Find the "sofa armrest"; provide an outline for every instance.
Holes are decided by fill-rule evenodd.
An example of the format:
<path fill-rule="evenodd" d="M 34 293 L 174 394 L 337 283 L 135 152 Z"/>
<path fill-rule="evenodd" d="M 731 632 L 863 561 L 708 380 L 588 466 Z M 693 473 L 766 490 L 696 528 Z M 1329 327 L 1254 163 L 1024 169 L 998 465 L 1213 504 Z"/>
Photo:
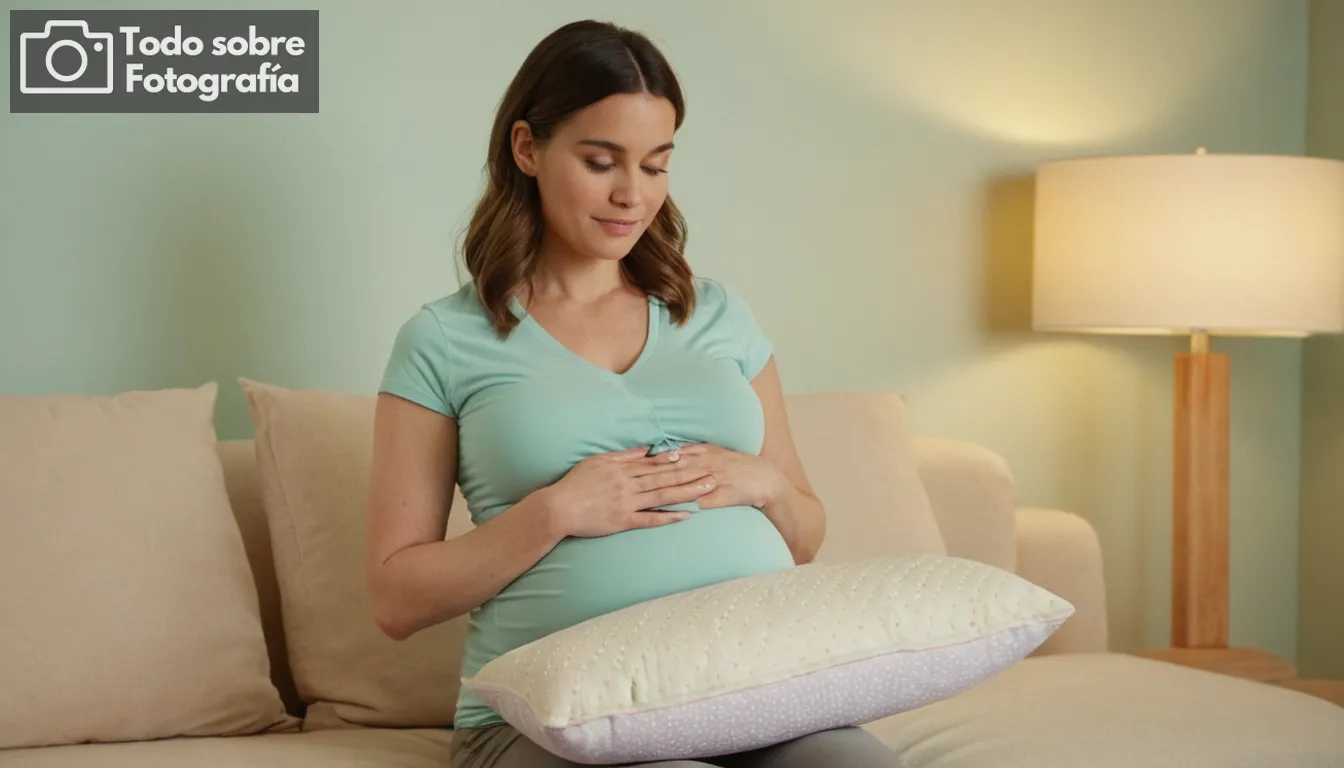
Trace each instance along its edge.
<path fill-rule="evenodd" d="M 913 454 L 949 555 L 975 560 L 1011 571 L 1071 602 L 1076 612 L 1036 653 L 1051 654 L 1106 651 L 1109 640 L 1102 555 L 1095 530 L 1083 517 L 1063 511 L 1015 505 L 1016 483 L 1006 462 L 997 454 L 978 444 L 947 438 L 917 436 L 912 439 Z"/>
<path fill-rule="evenodd" d="M 1095 530 L 1083 517 L 1064 511 L 1020 506 L 1015 513 L 1018 575 L 1072 603 L 1076 613 L 1036 651 L 1036 655 L 1108 651 L 1108 627 L 1102 554 Z"/>

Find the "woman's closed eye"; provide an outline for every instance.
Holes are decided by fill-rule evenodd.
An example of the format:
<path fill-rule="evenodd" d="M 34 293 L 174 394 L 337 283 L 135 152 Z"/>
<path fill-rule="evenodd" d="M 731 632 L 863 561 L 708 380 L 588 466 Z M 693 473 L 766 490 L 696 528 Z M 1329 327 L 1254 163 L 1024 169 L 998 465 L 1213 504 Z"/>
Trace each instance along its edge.
<path fill-rule="evenodd" d="M 617 166 L 613 163 L 603 163 L 592 160 L 584 160 L 590 171 L 597 173 L 601 173 L 609 171 Z M 645 166 L 641 168 L 647 175 L 654 176 L 664 173 L 667 173 L 666 169 L 662 169 Z"/>

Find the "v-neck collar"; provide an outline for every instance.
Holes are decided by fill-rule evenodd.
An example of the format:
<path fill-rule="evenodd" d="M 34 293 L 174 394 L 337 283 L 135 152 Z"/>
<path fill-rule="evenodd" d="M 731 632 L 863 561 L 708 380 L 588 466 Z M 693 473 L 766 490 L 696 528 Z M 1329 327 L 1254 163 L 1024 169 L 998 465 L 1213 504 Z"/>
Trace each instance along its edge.
<path fill-rule="evenodd" d="M 509 303 L 511 309 L 522 325 L 530 328 L 547 343 L 572 360 L 602 375 L 622 380 L 634 374 L 653 353 L 661 322 L 661 302 L 650 294 L 647 298 L 647 318 L 646 337 L 643 347 L 634 362 L 624 372 L 617 372 L 599 365 L 578 354 L 559 341 L 528 313 L 516 296 L 510 297 Z"/>

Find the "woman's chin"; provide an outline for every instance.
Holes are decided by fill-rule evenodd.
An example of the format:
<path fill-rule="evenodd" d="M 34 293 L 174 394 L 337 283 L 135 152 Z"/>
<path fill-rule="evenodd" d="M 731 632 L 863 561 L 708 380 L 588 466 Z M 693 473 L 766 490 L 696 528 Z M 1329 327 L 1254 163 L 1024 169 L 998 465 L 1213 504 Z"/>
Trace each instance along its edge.
<path fill-rule="evenodd" d="M 610 242 L 593 244 L 587 251 L 593 258 L 605 261 L 619 261 L 626 257 L 631 251 L 634 240 L 627 243 L 618 243 Z"/>

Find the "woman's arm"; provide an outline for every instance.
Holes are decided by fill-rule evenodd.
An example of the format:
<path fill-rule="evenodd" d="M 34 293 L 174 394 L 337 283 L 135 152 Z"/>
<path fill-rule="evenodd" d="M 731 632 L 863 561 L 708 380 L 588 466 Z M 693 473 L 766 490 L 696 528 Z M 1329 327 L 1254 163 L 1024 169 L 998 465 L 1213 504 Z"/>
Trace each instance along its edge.
<path fill-rule="evenodd" d="M 779 469 L 782 479 L 762 506 L 763 511 L 780 532 L 798 564 L 808 563 L 813 560 L 823 541 L 826 527 L 826 513 L 807 477 L 796 449 L 787 418 L 781 384 L 775 360 L 772 356 L 765 366 L 751 383 L 762 405 L 765 421 L 765 432 L 761 455 Z"/>
<path fill-rule="evenodd" d="M 444 540 L 456 477 L 458 441 L 455 420 L 391 394 L 380 394 L 376 404 L 370 495 L 367 507 L 366 579 L 376 623 L 388 636 L 401 641 L 426 628 L 464 614 L 488 601 L 540 560 L 563 538 L 560 525 L 540 494 L 535 494 L 462 536 Z"/>

